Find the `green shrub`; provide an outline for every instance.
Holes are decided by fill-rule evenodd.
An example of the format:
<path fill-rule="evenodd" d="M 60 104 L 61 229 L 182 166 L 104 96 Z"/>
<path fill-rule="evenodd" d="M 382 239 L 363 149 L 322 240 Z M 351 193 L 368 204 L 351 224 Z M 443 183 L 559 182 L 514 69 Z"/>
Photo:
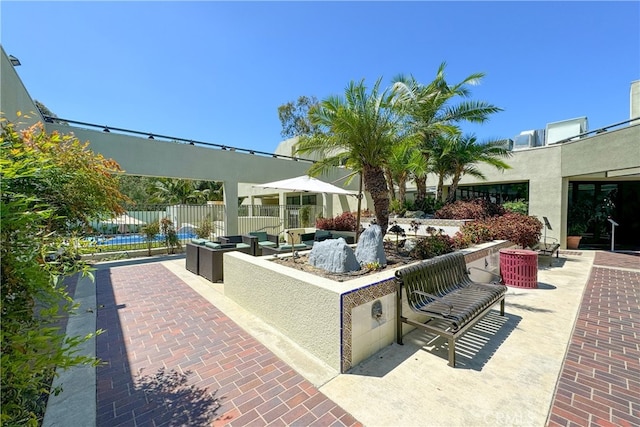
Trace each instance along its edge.
<path fill-rule="evenodd" d="M 181 244 L 174 226 L 172 221 L 167 217 L 165 217 L 160 220 L 160 231 L 164 238 L 165 245 L 166 245 L 168 254 L 174 254 L 176 248 L 180 249 Z"/>
<path fill-rule="evenodd" d="M 151 256 L 151 250 L 155 241 L 156 237 L 160 233 L 160 228 L 159 223 L 154 221 L 142 227 L 141 229 L 147 243 L 148 255 Z"/>
<path fill-rule="evenodd" d="M 477 244 L 493 240 L 494 233 L 492 231 L 491 226 L 488 222 L 484 221 L 473 221 L 467 223 L 460 228 L 460 233 L 465 236 L 465 240 L 472 244 Z"/>
<path fill-rule="evenodd" d="M 311 215 L 311 206 L 303 206 L 299 211 L 300 220 L 302 227 L 309 227 L 310 223 Z"/>
<path fill-rule="evenodd" d="M 454 240 L 447 235 L 441 230 L 432 232 L 432 234 L 425 237 L 419 237 L 414 248 L 411 252 L 411 256 L 420 259 L 426 259 L 452 252 L 455 250 Z"/>
<path fill-rule="evenodd" d="M 427 197 L 420 203 L 412 202 L 407 208 L 407 210 L 411 210 L 416 211 L 420 210 L 428 214 L 433 214 L 444 206 L 443 202 L 432 197 Z"/>
<path fill-rule="evenodd" d="M 524 215 L 528 215 L 528 202 L 522 199 L 517 200 L 509 202 L 505 202 L 501 205 L 506 211 L 515 213 L 519 213 Z"/>
<path fill-rule="evenodd" d="M 404 216 L 405 213 L 407 209 L 405 205 L 400 202 L 400 200 L 396 199 L 395 200 L 391 200 L 389 206 L 389 212 L 397 214 L 400 216 Z"/>
<path fill-rule="evenodd" d="M 212 222 L 209 215 L 207 215 L 201 222 L 200 226 L 197 227 L 195 231 L 198 238 L 202 238 L 206 239 L 210 238 L 213 228 Z"/>
<path fill-rule="evenodd" d="M 88 227 L 89 218 L 124 212 L 120 204 L 125 198 L 119 191 L 115 174 L 120 171 L 117 164 L 91 152 L 76 138 L 55 133 L 47 135 L 40 124 L 20 132 L 15 131 L 13 125 L 2 120 L 2 148 L 0 152 L 0 204 L 2 223 L 0 230 L 0 272 L 1 276 L 0 309 L 2 324 L 0 331 L 0 353 L 1 425 L 38 425 L 42 420 L 48 394 L 59 393 L 61 389 L 51 390 L 51 382 L 56 370 L 79 365 L 98 365 L 95 358 L 77 355 L 78 346 L 95 336 L 67 337 L 60 329 L 60 321 L 71 313 L 75 306 L 64 285 L 64 279 L 79 273 L 91 275 L 89 266 L 79 260 L 75 239 L 62 239 L 76 229 Z"/>

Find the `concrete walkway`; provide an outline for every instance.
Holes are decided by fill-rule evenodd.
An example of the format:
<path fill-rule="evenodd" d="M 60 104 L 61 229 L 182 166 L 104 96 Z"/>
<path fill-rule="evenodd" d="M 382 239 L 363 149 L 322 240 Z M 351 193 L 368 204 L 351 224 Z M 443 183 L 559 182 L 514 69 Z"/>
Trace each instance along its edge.
<path fill-rule="evenodd" d="M 553 266 L 540 263 L 538 290 L 509 288 L 504 318 L 493 311 L 460 341 L 457 369 L 448 368 L 446 343 L 417 329 L 405 337 L 405 346 L 391 345 L 342 376 L 311 357 L 286 338 L 223 296 L 223 284 L 213 284 L 185 270 L 183 258 L 159 262 L 101 263 L 97 275 L 97 327 L 107 330 L 97 338 L 96 353 L 107 364 L 97 369 L 97 403 L 95 423 L 86 417 L 75 420 L 68 411 L 65 421 L 65 426 L 168 425 L 284 425 L 447 426 L 640 425 L 640 354 L 638 328 L 640 321 L 640 257 L 602 252 L 563 252 Z"/>

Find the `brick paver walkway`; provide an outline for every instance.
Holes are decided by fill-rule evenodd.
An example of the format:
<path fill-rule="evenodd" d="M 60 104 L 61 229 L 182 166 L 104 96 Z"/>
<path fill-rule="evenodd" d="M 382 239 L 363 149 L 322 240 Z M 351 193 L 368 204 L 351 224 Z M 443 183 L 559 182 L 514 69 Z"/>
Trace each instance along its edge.
<path fill-rule="evenodd" d="M 558 383 L 548 422 L 548 426 L 640 426 L 640 257 L 626 254 L 598 252 L 584 294 L 572 337 Z"/>
<path fill-rule="evenodd" d="M 150 263 L 99 270 L 96 277 L 98 313 L 96 326 L 107 331 L 97 337 L 97 357 L 107 363 L 97 369 L 97 426 L 103 426 L 225 425 L 238 426 L 287 425 L 310 426 L 360 426 L 355 419 L 321 393 L 317 389 L 159 263 Z"/>

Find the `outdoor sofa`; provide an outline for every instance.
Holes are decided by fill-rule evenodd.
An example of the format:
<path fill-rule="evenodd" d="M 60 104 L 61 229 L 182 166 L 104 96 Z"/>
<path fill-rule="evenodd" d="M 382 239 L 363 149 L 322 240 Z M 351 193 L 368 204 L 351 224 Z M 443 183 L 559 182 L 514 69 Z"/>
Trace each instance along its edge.
<path fill-rule="evenodd" d="M 223 265 L 223 256 L 225 252 L 240 251 L 256 257 L 258 248 L 257 237 L 251 236 L 240 235 L 238 236 L 225 236 L 221 237 L 216 241 L 211 241 L 204 239 L 194 239 L 186 245 L 186 269 L 205 278 L 212 282 L 222 281 L 224 276 Z"/>

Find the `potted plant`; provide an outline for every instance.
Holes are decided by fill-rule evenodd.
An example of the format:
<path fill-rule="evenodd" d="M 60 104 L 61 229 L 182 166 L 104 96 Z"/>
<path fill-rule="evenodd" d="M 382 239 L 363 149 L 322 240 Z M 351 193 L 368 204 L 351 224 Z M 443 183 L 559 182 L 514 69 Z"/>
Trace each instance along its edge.
<path fill-rule="evenodd" d="M 581 222 L 577 222 L 569 225 L 567 233 L 567 245 L 566 245 L 568 249 L 577 249 L 583 234 L 587 231 L 587 225 Z"/>

